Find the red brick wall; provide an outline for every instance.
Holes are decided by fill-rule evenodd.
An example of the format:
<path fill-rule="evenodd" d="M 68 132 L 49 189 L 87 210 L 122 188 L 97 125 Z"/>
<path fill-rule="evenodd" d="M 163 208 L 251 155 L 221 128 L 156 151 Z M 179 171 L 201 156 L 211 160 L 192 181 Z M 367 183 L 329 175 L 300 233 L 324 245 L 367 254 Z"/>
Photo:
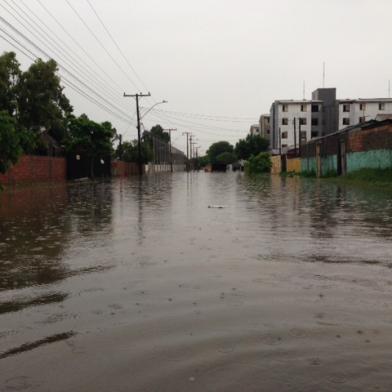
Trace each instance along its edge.
<path fill-rule="evenodd" d="M 138 164 L 136 163 L 132 163 L 121 161 L 112 161 L 112 176 L 115 177 L 127 177 L 133 175 L 137 175 L 139 172 Z"/>
<path fill-rule="evenodd" d="M 392 149 L 392 124 L 388 124 L 375 128 L 359 130 L 355 130 L 349 133 L 348 142 L 348 152 L 359 152 L 372 150 L 385 149 Z"/>
<path fill-rule="evenodd" d="M 60 158 L 40 156 L 33 156 L 25 155 L 20 158 L 16 165 L 15 165 L 4 175 L 0 175 L 0 184 L 7 185 L 14 185 L 22 183 L 51 182 L 66 181 L 66 158 Z"/>

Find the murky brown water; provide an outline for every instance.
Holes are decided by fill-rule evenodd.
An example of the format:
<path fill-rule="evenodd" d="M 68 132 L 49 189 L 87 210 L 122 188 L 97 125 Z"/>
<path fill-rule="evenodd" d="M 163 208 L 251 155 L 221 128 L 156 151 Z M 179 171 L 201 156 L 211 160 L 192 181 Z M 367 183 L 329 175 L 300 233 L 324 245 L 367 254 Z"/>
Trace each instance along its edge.
<path fill-rule="evenodd" d="M 307 180 L 271 178 L 251 180 L 239 174 L 200 174 L 164 175 L 104 183 L 21 189 L 0 195 L 0 391 L 74 392 L 179 391 L 391 391 L 392 385 L 392 196 L 386 193 Z M 226 205 L 225 209 L 208 209 L 209 204 Z"/>

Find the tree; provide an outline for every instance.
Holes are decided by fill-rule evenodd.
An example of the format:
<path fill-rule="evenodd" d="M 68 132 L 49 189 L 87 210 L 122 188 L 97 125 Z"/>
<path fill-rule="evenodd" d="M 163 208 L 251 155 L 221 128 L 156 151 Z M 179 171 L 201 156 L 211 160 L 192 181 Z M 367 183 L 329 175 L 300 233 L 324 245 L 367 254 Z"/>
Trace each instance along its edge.
<path fill-rule="evenodd" d="M 122 159 L 126 162 L 138 162 L 138 145 L 137 140 L 131 141 L 133 142 L 127 141 L 123 142 L 121 146 L 121 154 Z M 141 153 L 142 163 L 146 164 L 152 160 L 152 151 L 148 143 L 144 142 L 141 145 Z"/>
<path fill-rule="evenodd" d="M 265 173 L 269 172 L 272 166 L 272 163 L 270 154 L 265 152 L 262 152 L 255 156 L 252 155 L 246 163 L 245 166 L 245 171 L 250 174 L 254 174 Z"/>
<path fill-rule="evenodd" d="M 216 158 L 216 163 L 224 165 L 228 165 L 234 163 L 237 159 L 234 153 L 228 152 L 223 152 L 223 153 L 218 155 Z"/>
<path fill-rule="evenodd" d="M 20 126 L 30 130 L 40 131 L 43 126 L 57 141 L 62 142 L 66 135 L 67 122 L 73 110 L 68 99 L 64 94 L 60 78 L 57 73 L 58 69 L 57 64 L 53 59 L 45 62 L 39 58 L 36 62 L 31 65 L 27 71 L 21 74 L 18 89 L 18 96 L 19 118 Z"/>
<path fill-rule="evenodd" d="M 90 177 L 94 179 L 94 165 L 97 159 L 108 159 L 111 155 L 113 150 L 112 143 L 113 138 L 115 135 L 115 130 L 109 122 L 99 124 L 91 120 L 84 114 L 77 118 L 74 118 L 70 121 L 68 138 L 66 143 L 68 152 L 75 154 L 85 155 L 90 162 Z"/>
<path fill-rule="evenodd" d="M 154 126 L 153 126 L 150 131 L 145 131 L 142 138 L 144 142 L 148 143 L 152 150 L 153 146 L 153 138 L 158 139 L 163 142 L 165 143 L 169 143 L 170 139 L 170 137 L 168 133 L 164 132 L 163 128 L 159 124 Z"/>
<path fill-rule="evenodd" d="M 169 142 L 170 138 L 169 134 L 166 132 L 164 132 L 164 130 L 162 126 L 158 124 L 151 128 L 150 133 L 152 136 L 157 138 L 167 143 Z"/>
<path fill-rule="evenodd" d="M 209 163 L 209 159 L 207 155 L 203 156 L 198 158 L 198 166 L 200 167 L 204 167 L 208 165 Z"/>
<path fill-rule="evenodd" d="M 17 90 L 21 74 L 19 62 L 16 60 L 16 56 L 14 52 L 5 52 L 0 57 L 0 109 L 6 111 L 11 116 L 15 115 L 17 111 Z"/>
<path fill-rule="evenodd" d="M 233 153 L 233 149 L 234 150 L 232 145 L 226 141 L 221 141 L 215 143 L 211 145 L 207 152 L 208 157 L 211 164 L 217 164 L 217 157 L 221 154 L 226 152 Z"/>
<path fill-rule="evenodd" d="M 252 155 L 256 155 L 260 153 L 260 152 L 264 152 L 268 150 L 269 146 L 269 141 L 266 139 L 258 135 L 250 135 L 249 133 L 245 139 L 240 139 L 237 143 L 235 147 L 235 151 L 238 158 L 241 159 L 248 160 Z"/>
<path fill-rule="evenodd" d="M 4 173 L 8 170 L 11 165 L 16 163 L 18 159 L 22 152 L 20 144 L 20 139 L 15 126 L 15 121 L 5 110 L 0 113 L 0 173 Z"/>

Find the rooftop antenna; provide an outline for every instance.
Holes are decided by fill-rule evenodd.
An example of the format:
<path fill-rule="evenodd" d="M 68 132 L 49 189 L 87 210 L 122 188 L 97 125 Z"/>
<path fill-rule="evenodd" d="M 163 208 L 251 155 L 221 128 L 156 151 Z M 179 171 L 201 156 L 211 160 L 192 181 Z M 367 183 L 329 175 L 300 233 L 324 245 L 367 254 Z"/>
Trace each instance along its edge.
<path fill-rule="evenodd" d="M 391 80 L 389 80 L 388 83 L 388 98 L 391 98 Z"/>
<path fill-rule="evenodd" d="M 305 86 L 305 81 L 303 81 L 303 100 L 307 99 L 306 98 L 306 90 L 305 92 L 306 89 L 305 88 L 306 84 Z"/>
<path fill-rule="evenodd" d="M 323 65 L 323 78 L 322 87 L 325 88 L 325 84 L 326 70 L 326 65 L 324 60 Z"/>

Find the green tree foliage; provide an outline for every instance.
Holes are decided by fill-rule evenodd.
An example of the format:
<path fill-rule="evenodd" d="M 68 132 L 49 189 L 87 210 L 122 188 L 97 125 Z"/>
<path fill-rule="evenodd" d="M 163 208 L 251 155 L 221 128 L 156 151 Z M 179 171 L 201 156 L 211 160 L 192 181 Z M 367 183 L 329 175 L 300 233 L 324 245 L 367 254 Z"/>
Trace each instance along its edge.
<path fill-rule="evenodd" d="M 216 157 L 216 163 L 224 165 L 228 165 L 234 163 L 237 159 L 234 153 L 228 152 L 223 152 Z"/>
<path fill-rule="evenodd" d="M 118 147 L 117 151 L 122 150 L 121 151 L 120 154 L 117 152 L 117 156 L 126 162 L 138 162 L 138 145 L 137 140 L 130 142 L 128 141 L 124 142 Z M 151 148 L 147 142 L 143 142 L 141 145 L 141 151 L 142 163 L 146 164 L 152 160 L 152 152 Z"/>
<path fill-rule="evenodd" d="M 5 110 L 0 113 L 0 173 L 5 173 L 12 164 L 16 163 L 22 151 L 20 144 L 20 139 L 15 126 L 15 121 Z"/>
<path fill-rule="evenodd" d="M 199 157 L 198 160 L 198 166 L 200 167 L 204 167 L 208 165 L 209 163 L 209 159 L 208 155 L 204 155 L 206 156 Z"/>
<path fill-rule="evenodd" d="M 53 59 L 45 62 L 39 58 L 36 62 L 31 65 L 27 71 L 21 74 L 18 86 L 18 100 L 19 114 L 18 119 L 21 127 L 26 129 L 39 131 L 43 126 L 54 138 L 60 142 L 65 138 L 66 132 L 67 122 L 72 112 L 72 107 L 68 99 L 64 94 L 60 79 L 57 73 L 58 69 L 57 64 Z"/>
<path fill-rule="evenodd" d="M 166 143 L 169 143 L 170 139 L 170 137 L 168 133 L 164 132 L 163 128 L 160 124 L 153 126 L 150 131 L 148 131 L 144 132 L 143 137 L 143 142 L 146 142 L 152 149 L 153 143 L 153 138 L 158 139 Z"/>
<path fill-rule="evenodd" d="M 258 135 L 249 135 L 244 139 L 240 139 L 237 143 L 235 147 L 235 153 L 239 159 L 247 160 L 253 155 L 255 156 L 261 152 L 267 151 L 269 147 L 269 141 L 266 139 Z"/>
<path fill-rule="evenodd" d="M 250 174 L 257 174 L 270 172 L 270 170 L 272 166 L 272 162 L 270 154 L 266 152 L 262 152 L 255 156 L 252 155 L 246 163 L 245 166 L 245 171 Z"/>
<path fill-rule="evenodd" d="M 0 109 L 8 112 L 9 115 L 14 116 L 17 112 L 17 91 L 21 74 L 20 65 L 16 58 L 15 52 L 5 52 L 0 57 Z"/>
<path fill-rule="evenodd" d="M 157 138 L 160 139 L 160 140 L 168 143 L 170 138 L 169 134 L 166 131 L 165 133 L 162 126 L 158 124 L 151 128 L 150 133 L 152 136 Z"/>
<path fill-rule="evenodd" d="M 83 155 L 90 161 L 90 174 L 91 178 L 94 178 L 94 163 L 99 159 L 108 159 L 112 153 L 112 141 L 115 135 L 116 131 L 109 122 L 107 122 L 100 124 L 91 120 L 85 115 L 81 115 L 80 117 L 71 119 L 69 126 L 69 134 L 66 143 L 68 153 Z"/>
<path fill-rule="evenodd" d="M 211 145 L 207 152 L 207 155 L 211 164 L 217 164 L 217 157 L 222 154 L 226 152 L 231 153 L 233 153 L 234 149 L 232 145 L 226 141 L 221 141 L 215 143 Z"/>

